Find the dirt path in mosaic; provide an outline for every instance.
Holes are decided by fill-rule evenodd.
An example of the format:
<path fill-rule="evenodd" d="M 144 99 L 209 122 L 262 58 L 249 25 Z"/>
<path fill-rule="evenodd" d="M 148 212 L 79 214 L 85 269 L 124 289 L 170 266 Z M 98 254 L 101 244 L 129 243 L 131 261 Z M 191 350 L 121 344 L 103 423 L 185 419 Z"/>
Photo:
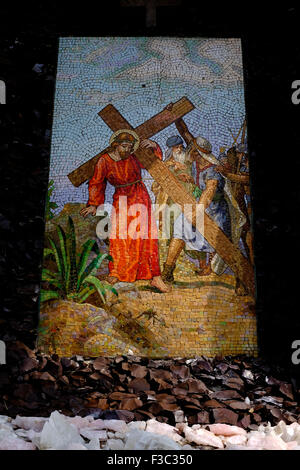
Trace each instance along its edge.
<path fill-rule="evenodd" d="M 248 296 L 237 297 L 234 290 L 235 280 L 234 276 L 226 274 L 219 276 L 213 274 L 201 277 L 195 273 L 195 264 L 187 259 L 183 252 L 179 257 L 174 274 L 175 279 L 171 292 L 163 294 L 149 286 L 149 281 L 138 281 L 134 284 L 118 283 L 116 287 L 119 293 L 118 299 L 113 294 L 104 310 L 89 304 L 71 306 L 65 301 L 56 307 L 54 315 L 50 313 L 50 308 L 41 314 L 52 319 L 50 323 L 54 333 L 50 349 L 61 355 L 83 354 L 94 356 L 112 356 L 126 354 L 132 354 L 151 357 L 176 357 L 181 356 L 192 357 L 201 355 L 212 356 L 244 353 L 257 356 L 256 317 L 253 308 L 253 299 Z M 160 252 L 162 264 L 166 256 L 167 246 L 161 242 Z"/>
<path fill-rule="evenodd" d="M 235 276 L 226 274 L 219 276 L 213 274 L 201 277 L 195 273 L 196 264 L 183 251 L 178 260 L 174 274 L 175 280 L 170 293 L 163 294 L 150 287 L 149 281 L 138 281 L 133 284 L 119 283 L 115 286 L 119 293 L 118 299 L 114 295 L 103 309 L 97 305 L 97 298 L 89 298 L 87 303 L 81 305 L 64 301 L 43 306 L 40 316 L 43 334 L 39 334 L 39 345 L 47 352 L 56 352 L 60 355 L 69 356 L 76 354 L 113 356 L 123 354 L 132 354 L 151 357 L 198 356 L 203 354 L 209 356 L 245 353 L 257 355 L 256 319 L 253 307 L 253 299 L 248 296 L 237 297 L 234 290 Z M 86 221 L 78 216 L 81 205 L 69 203 L 54 221 L 65 226 L 69 212 L 74 217 L 78 244 L 81 245 L 86 239 L 95 237 L 95 221 Z M 168 247 L 166 241 L 160 240 L 159 245 L 161 269 L 167 256 Z M 100 275 L 107 271 L 107 263 L 102 263 Z M 101 249 L 108 250 L 104 244 Z M 47 230 L 55 229 L 49 226 Z"/>
<path fill-rule="evenodd" d="M 201 277 L 195 273 L 195 266 L 183 252 L 179 258 L 174 273 L 175 281 L 172 285 L 172 292 L 164 294 L 154 292 L 143 282 L 138 283 L 141 294 L 141 299 L 146 307 L 152 307 L 157 315 L 157 321 L 152 321 L 151 328 L 155 335 L 166 349 L 166 354 L 171 356 L 184 354 L 190 356 L 202 354 L 210 356 L 217 354 L 225 355 L 235 353 L 244 353 L 256 355 L 257 350 L 256 325 L 256 318 L 253 309 L 253 299 L 248 296 L 237 297 L 234 290 L 235 280 L 234 275 L 226 275 L 218 276 L 214 274 Z M 160 259 L 165 260 L 167 252 L 167 244 L 160 243 Z M 161 326 L 163 321 L 166 326 Z"/>
<path fill-rule="evenodd" d="M 183 281 L 179 281 L 174 285 L 171 293 L 163 294 L 156 293 L 145 290 L 141 295 L 143 303 L 156 311 L 157 321 L 146 321 L 155 335 L 158 342 L 166 348 L 166 355 L 173 356 L 194 356 L 202 354 L 209 356 L 219 354 L 223 355 L 237 353 L 256 354 L 256 324 L 255 315 L 250 309 L 246 298 L 237 299 L 233 289 L 232 276 L 222 276 L 222 280 L 213 275 L 197 281 L 192 285 Z M 163 321 L 166 326 L 161 326 Z"/>
<path fill-rule="evenodd" d="M 148 283 L 142 282 L 136 283 L 139 291 L 138 297 L 133 300 L 130 293 L 121 293 L 118 300 L 120 307 L 119 311 L 122 318 L 123 324 L 120 331 L 112 334 L 112 338 L 123 337 L 124 344 L 121 349 L 115 346 L 114 354 L 122 354 L 130 349 L 134 354 L 155 357 L 173 357 L 183 356 L 192 357 L 204 354 L 208 356 L 236 354 L 243 353 L 253 355 L 257 355 L 256 336 L 256 321 L 255 314 L 249 305 L 250 297 L 241 297 L 237 298 L 234 292 L 234 280 L 232 276 L 220 276 L 212 275 L 204 277 L 197 277 L 192 284 L 183 280 L 176 280 L 170 293 L 162 294 L 151 289 Z M 91 346 L 96 344 L 97 335 L 88 342 Z M 109 347 L 107 343 L 103 345 L 105 351 L 109 352 Z"/>

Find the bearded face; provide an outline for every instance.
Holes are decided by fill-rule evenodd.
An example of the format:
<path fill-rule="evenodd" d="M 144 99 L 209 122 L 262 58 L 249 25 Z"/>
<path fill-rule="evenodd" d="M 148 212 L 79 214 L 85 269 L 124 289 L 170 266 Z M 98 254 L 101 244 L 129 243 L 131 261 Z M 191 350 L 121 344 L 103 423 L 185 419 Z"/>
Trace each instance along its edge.
<path fill-rule="evenodd" d="M 180 145 L 173 148 L 173 150 L 172 155 L 175 161 L 176 161 L 183 164 L 186 162 L 186 153 L 182 146 L 183 145 Z"/>
<path fill-rule="evenodd" d="M 123 142 L 117 146 L 117 150 L 119 155 L 121 159 L 125 159 L 131 154 L 133 149 L 133 145 L 131 143 Z"/>

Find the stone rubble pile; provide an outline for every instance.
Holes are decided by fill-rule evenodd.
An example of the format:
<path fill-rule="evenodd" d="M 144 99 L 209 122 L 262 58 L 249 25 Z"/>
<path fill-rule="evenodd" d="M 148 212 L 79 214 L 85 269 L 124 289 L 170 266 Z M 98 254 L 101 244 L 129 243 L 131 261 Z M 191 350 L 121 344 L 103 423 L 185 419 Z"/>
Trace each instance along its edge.
<path fill-rule="evenodd" d="M 117 451 L 126 450 L 300 450 L 300 424 L 295 422 L 289 425 L 281 421 L 277 426 L 273 427 L 269 424 L 265 426 L 259 426 L 257 430 L 248 432 L 241 427 L 219 423 L 210 425 L 188 425 L 185 417 L 181 415 L 178 423 L 174 426 L 151 419 L 147 421 L 136 421 L 126 422 L 122 420 L 109 420 L 95 419 L 92 415 L 84 417 L 68 417 L 54 410 L 49 418 L 41 417 L 24 417 L 18 416 L 14 419 L 0 414 L 0 450 L 113 450 Z"/>
<path fill-rule="evenodd" d="M 58 410 L 65 415 L 72 417 L 77 415 L 84 417 L 91 415 L 95 418 L 131 421 L 141 421 L 154 420 L 173 426 L 178 422 L 181 415 L 186 416 L 188 426 L 199 425 L 226 424 L 240 427 L 247 431 L 256 431 L 259 426 L 276 425 L 281 421 L 287 424 L 300 423 L 299 387 L 284 370 L 268 365 L 261 359 L 244 356 L 207 358 L 203 356 L 191 359 L 180 358 L 168 359 L 153 359 L 131 355 L 125 356 L 89 358 L 76 355 L 70 358 L 60 357 L 56 354 L 46 355 L 39 351 L 30 349 L 19 341 L 7 345 L 7 366 L 1 366 L 0 375 L 0 415 L 6 415 L 14 418 L 18 415 L 48 417 L 54 411 Z"/>

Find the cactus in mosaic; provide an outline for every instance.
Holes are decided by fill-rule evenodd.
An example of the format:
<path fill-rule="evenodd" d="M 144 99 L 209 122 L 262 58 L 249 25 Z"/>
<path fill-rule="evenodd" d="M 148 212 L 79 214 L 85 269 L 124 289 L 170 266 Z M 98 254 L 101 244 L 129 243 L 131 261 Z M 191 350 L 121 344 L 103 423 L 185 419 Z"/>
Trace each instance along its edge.
<path fill-rule="evenodd" d="M 98 293 L 103 303 L 106 303 L 106 291 L 109 290 L 118 295 L 116 289 L 109 285 L 100 281 L 96 276 L 97 271 L 104 259 L 112 261 L 112 257 L 105 253 L 101 253 L 95 240 L 87 240 L 83 245 L 81 251 L 77 254 L 75 230 L 73 221 L 70 216 L 66 233 L 60 225 L 56 226 L 58 237 L 58 242 L 55 242 L 50 236 L 48 239 L 51 248 L 44 248 L 44 258 L 48 256 L 52 256 L 56 263 L 57 271 L 53 271 L 49 269 L 43 268 L 42 275 L 42 281 L 46 283 L 51 288 L 47 289 L 41 289 L 41 302 L 56 299 L 63 299 L 72 300 L 79 303 L 83 303 L 91 294 Z M 92 249 L 96 254 L 93 260 L 89 262 L 89 259 Z"/>
<path fill-rule="evenodd" d="M 47 222 L 53 218 L 54 217 L 54 213 L 53 211 L 58 207 L 57 203 L 50 200 L 54 189 L 54 181 L 53 179 L 49 181 L 47 194 L 46 199 L 45 218 Z"/>

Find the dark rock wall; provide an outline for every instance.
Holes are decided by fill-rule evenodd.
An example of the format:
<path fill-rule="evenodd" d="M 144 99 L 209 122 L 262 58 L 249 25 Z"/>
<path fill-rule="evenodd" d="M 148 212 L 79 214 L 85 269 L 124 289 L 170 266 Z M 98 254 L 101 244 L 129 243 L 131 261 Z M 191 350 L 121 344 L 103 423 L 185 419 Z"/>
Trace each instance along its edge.
<path fill-rule="evenodd" d="M 298 274 L 291 271 L 299 261 L 297 210 L 299 199 L 299 157 L 297 145 L 298 136 L 296 124 L 299 117 L 300 108 L 291 104 L 291 82 L 297 79 L 299 60 L 297 56 L 297 27 L 299 16 L 299 8 L 273 7 L 265 11 L 243 4 L 242 8 L 206 6 L 189 0 L 176 7 L 160 7 L 157 13 L 157 26 L 145 30 L 144 8 L 121 8 L 117 1 L 98 3 L 101 7 L 96 12 L 94 2 L 86 2 L 83 10 L 66 2 L 35 2 L 34 6 L 24 3 L 18 7 L 12 2 L 1 6 L 0 61 L 0 79 L 5 80 L 7 88 L 7 105 L 0 106 L 0 140 L 1 166 L 0 251 L 1 299 L 0 338 L 9 341 L 18 339 L 33 348 L 38 320 L 38 292 L 40 276 L 44 227 L 44 205 L 48 178 L 51 128 L 58 40 L 58 36 L 153 35 L 166 35 L 219 37 L 223 36 L 234 37 L 242 35 L 244 51 L 253 204 L 257 285 L 257 310 L 260 348 L 261 354 L 272 361 L 284 363 L 293 374 L 298 374 L 300 367 L 291 363 L 292 342 L 300 337 L 300 323 L 298 311 Z M 44 64 L 41 73 L 33 72 L 32 67 L 36 64 Z"/>

